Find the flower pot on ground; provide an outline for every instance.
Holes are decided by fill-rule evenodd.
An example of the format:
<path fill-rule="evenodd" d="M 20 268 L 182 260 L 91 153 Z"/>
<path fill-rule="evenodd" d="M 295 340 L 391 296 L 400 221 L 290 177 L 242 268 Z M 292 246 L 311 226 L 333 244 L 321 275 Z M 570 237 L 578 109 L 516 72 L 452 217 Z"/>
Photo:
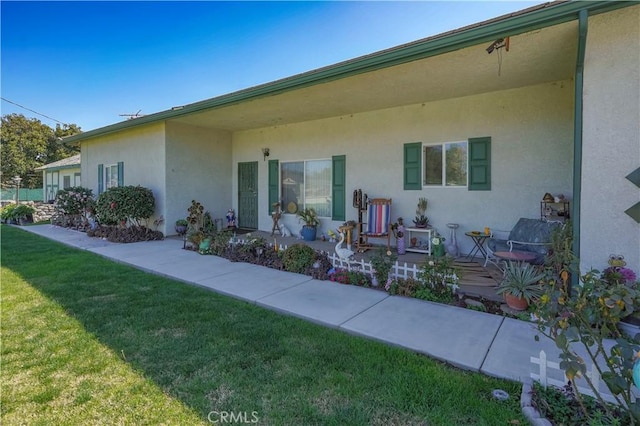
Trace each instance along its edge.
<path fill-rule="evenodd" d="M 320 222 L 316 211 L 312 208 L 305 208 L 305 209 L 298 211 L 297 214 L 299 221 L 304 222 L 301 232 L 302 237 L 306 241 L 315 241 L 317 232 L 317 227 Z"/>
<path fill-rule="evenodd" d="M 545 275 L 535 266 L 525 262 L 509 262 L 505 265 L 504 276 L 496 291 L 497 294 L 504 294 L 506 303 L 509 307 L 516 310 L 525 310 L 533 299 L 537 299 L 541 296 L 543 290 L 540 282 Z"/>
<path fill-rule="evenodd" d="M 188 222 L 184 219 L 180 219 L 175 222 L 175 230 L 179 235 L 183 235 L 187 232 Z"/>
<path fill-rule="evenodd" d="M 28 223 L 33 223 L 33 215 L 36 210 L 32 206 L 21 204 L 16 206 L 13 210 L 13 217 L 17 222 L 18 224 L 22 225 Z"/>

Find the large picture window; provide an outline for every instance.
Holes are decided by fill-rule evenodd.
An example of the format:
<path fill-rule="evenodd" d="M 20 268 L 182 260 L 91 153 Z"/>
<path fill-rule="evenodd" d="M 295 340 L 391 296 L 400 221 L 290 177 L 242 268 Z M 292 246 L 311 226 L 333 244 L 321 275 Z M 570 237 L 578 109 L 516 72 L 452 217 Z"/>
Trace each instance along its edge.
<path fill-rule="evenodd" d="M 292 214 L 304 208 L 314 208 L 320 217 L 332 217 L 332 160 L 315 160 L 281 163 L 280 176 L 281 195 L 284 211 Z"/>
<path fill-rule="evenodd" d="M 462 187 L 467 187 L 467 141 L 424 146 L 424 185 L 433 186 Z"/>

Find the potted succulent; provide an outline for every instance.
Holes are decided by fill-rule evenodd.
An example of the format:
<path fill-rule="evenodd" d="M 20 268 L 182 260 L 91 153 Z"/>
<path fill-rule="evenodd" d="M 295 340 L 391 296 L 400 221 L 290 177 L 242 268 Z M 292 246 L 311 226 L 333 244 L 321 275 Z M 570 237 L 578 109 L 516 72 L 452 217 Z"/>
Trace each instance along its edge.
<path fill-rule="evenodd" d="M 503 294 L 506 302 L 509 307 L 515 310 L 525 310 L 533 299 L 539 298 L 542 294 L 543 290 L 540 281 L 544 277 L 544 273 L 540 272 L 535 266 L 525 262 L 509 262 L 505 265 L 504 276 L 496 291 L 497 294 Z"/>
<path fill-rule="evenodd" d="M 186 219 L 178 219 L 175 223 L 175 230 L 179 235 L 183 235 L 187 232 L 188 223 Z"/>
<path fill-rule="evenodd" d="M 415 227 L 420 228 L 427 228 L 429 222 L 428 218 L 425 214 L 427 209 L 427 199 L 421 196 L 417 204 L 416 215 L 415 219 L 413 220 Z"/>
<path fill-rule="evenodd" d="M 299 210 L 296 214 L 301 222 L 305 222 L 300 233 L 305 241 L 313 241 L 316 239 L 317 227 L 320 222 L 316 211 L 312 208 L 306 208 L 302 210 Z"/>

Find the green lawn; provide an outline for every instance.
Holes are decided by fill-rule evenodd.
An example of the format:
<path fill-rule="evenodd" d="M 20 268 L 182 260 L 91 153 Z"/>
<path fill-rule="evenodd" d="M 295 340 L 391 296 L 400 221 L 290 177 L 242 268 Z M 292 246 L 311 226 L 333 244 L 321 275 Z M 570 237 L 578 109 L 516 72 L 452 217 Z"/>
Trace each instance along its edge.
<path fill-rule="evenodd" d="M 1 421 L 2 425 L 27 424 L 207 424 L 225 412 L 259 424 L 334 425 L 358 424 L 493 425 L 527 424 L 519 409 L 519 384 L 459 370 L 414 353 L 285 316 L 193 286 L 160 277 L 46 240 L 18 229 L 2 226 L 1 313 Z M 513 396 L 508 402 L 494 401 L 490 393 L 495 388 L 504 389 Z"/>

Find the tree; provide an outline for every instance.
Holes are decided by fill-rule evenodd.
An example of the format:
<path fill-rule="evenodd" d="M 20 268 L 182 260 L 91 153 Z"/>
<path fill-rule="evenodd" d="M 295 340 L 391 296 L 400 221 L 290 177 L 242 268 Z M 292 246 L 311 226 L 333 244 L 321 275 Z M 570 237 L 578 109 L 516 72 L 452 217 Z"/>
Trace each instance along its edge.
<path fill-rule="evenodd" d="M 34 118 L 27 118 L 21 114 L 8 114 L 1 117 L 0 131 L 1 139 L 0 150 L 2 158 L 1 167 L 1 180 L 3 184 L 10 184 L 14 176 L 21 176 L 23 187 L 37 188 L 42 186 L 42 174 L 34 170 L 38 167 L 70 156 L 79 152 L 79 148 L 62 144 L 60 138 L 81 132 L 80 128 L 74 124 L 61 126 L 57 125 L 55 130 Z"/>

